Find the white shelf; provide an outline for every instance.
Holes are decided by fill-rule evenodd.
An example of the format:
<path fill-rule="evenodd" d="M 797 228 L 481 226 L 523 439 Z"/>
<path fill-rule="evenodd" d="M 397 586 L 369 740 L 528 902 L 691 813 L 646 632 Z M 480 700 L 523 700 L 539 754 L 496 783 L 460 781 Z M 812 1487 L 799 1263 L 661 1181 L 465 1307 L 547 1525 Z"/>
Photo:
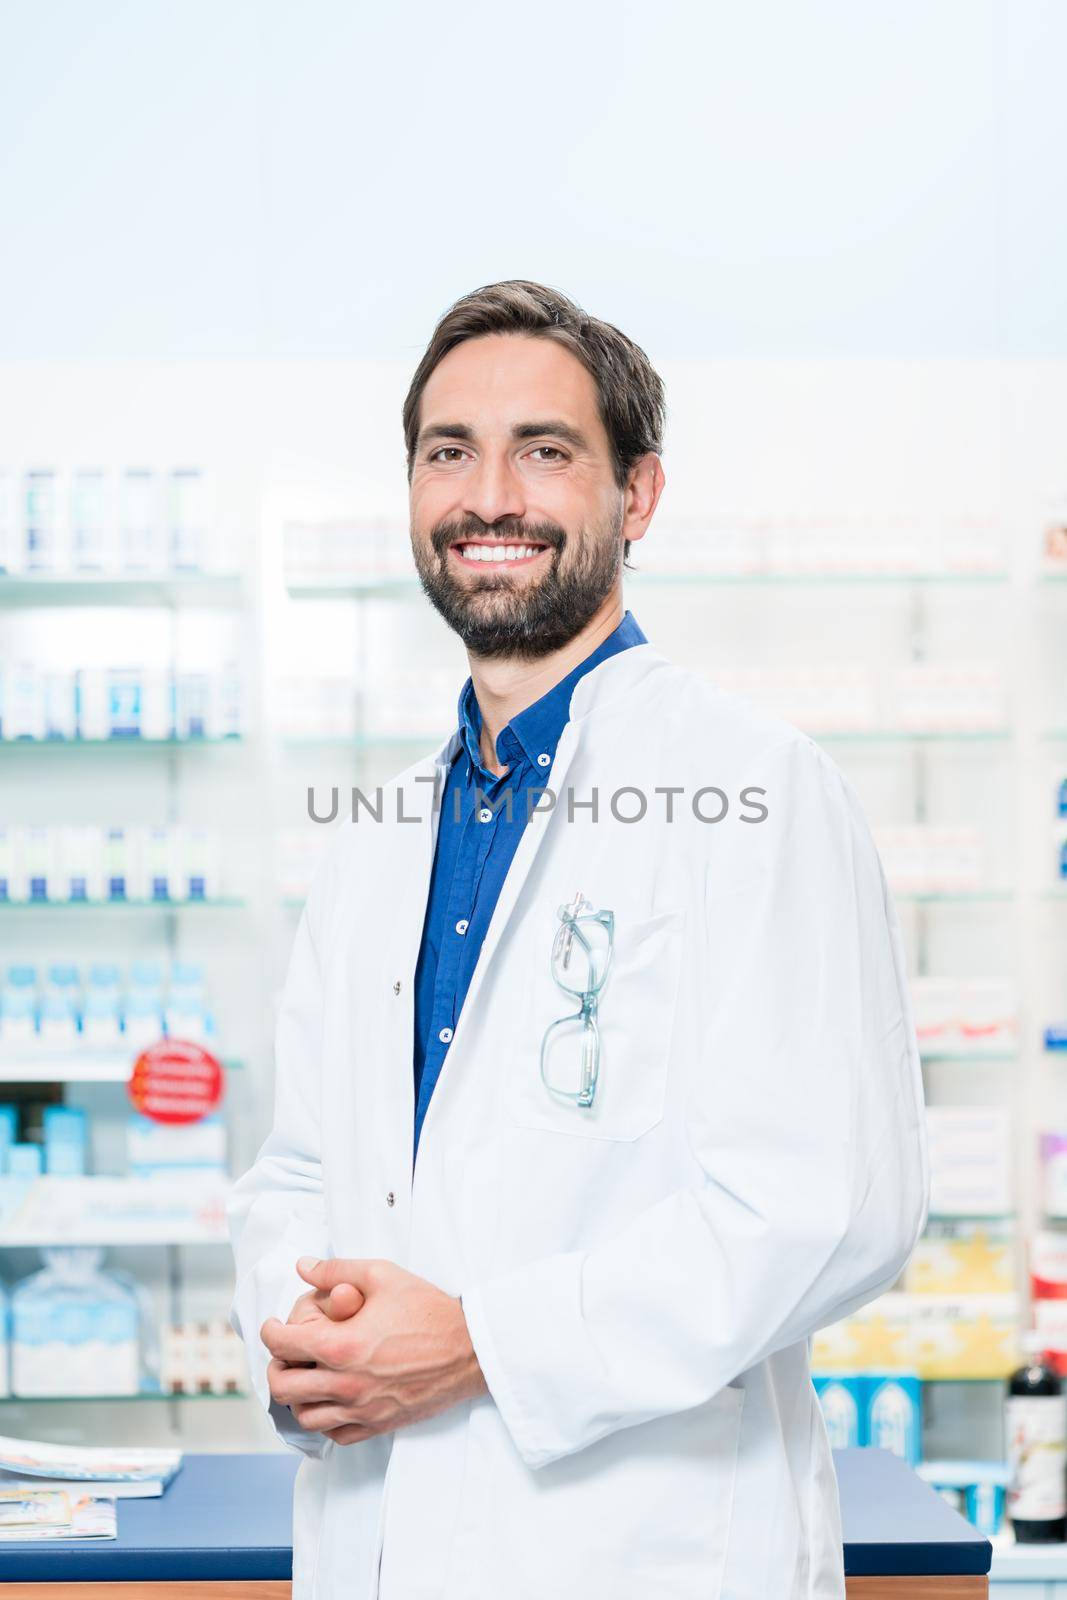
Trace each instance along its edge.
<path fill-rule="evenodd" d="M 139 1051 L 132 1047 L 125 1051 L 102 1052 L 83 1050 L 58 1052 L 41 1049 L 6 1052 L 0 1048 L 0 1083 L 79 1083 L 127 1083 Z M 236 1060 L 222 1060 L 226 1070 L 238 1070 L 243 1063 Z"/>
<path fill-rule="evenodd" d="M 107 1246 L 229 1244 L 224 1205 L 230 1179 L 182 1177 L 139 1178 L 102 1176 L 66 1177 L 47 1175 L 31 1179 L 0 1177 L 0 1248 L 37 1247 L 55 1244 L 78 1244 Z"/>
<path fill-rule="evenodd" d="M 22 913 L 69 912 L 90 911 L 94 912 L 141 911 L 171 912 L 190 910 L 214 911 L 240 909 L 245 905 L 243 899 L 222 897 L 208 900 L 144 900 L 124 899 L 102 900 L 32 900 L 26 901 L 0 900 L 0 914 L 16 912 Z"/>
<path fill-rule="evenodd" d="M 992 1541 L 993 1551 L 990 1580 L 1013 1580 L 1019 1582 L 1053 1582 L 1060 1579 L 1067 1579 L 1067 1544 L 1017 1544 L 1010 1535 L 1000 1534 Z M 995 1600 L 995 1590 L 990 1599 Z"/>
<path fill-rule="evenodd" d="M 146 574 L 98 573 L 34 573 L 0 574 L 0 606 L 85 605 L 137 605 L 216 604 L 238 605 L 242 602 L 243 579 L 240 573 L 190 573 Z"/>

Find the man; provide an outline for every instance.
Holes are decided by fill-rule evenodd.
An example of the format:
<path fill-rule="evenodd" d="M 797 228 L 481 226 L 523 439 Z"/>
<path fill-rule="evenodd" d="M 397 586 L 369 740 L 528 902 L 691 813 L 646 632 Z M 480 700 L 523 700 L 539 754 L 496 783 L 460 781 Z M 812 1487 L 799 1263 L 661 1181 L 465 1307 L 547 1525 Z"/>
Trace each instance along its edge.
<path fill-rule="evenodd" d="M 810 1335 L 892 1284 L 925 1221 L 927 1182 L 919 1064 L 896 917 L 853 790 L 810 738 L 671 664 L 648 643 L 622 601 L 623 553 L 646 534 L 662 490 L 663 388 L 641 349 L 552 290 L 519 280 L 477 290 L 444 315 L 415 374 L 405 408 L 413 554 L 426 594 L 467 646 L 470 670 L 453 736 L 338 832 L 300 921 L 279 1022 L 274 1128 L 229 1202 L 238 1274 L 232 1320 L 246 1340 L 253 1380 L 281 1438 L 303 1452 L 295 1489 L 294 1600 L 757 1600 L 834 1600 L 845 1593 L 832 1457 L 809 1375 Z"/>

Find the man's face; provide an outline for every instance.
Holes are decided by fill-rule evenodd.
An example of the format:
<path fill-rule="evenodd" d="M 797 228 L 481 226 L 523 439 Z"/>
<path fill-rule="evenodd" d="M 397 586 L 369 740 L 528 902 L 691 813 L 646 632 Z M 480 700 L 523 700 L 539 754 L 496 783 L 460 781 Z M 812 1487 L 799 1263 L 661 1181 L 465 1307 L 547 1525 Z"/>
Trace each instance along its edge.
<path fill-rule="evenodd" d="M 615 480 L 611 447 L 600 416 L 594 379 L 576 357 L 550 338 L 489 334 L 460 344 L 438 364 L 423 390 L 410 490 L 410 531 L 417 570 L 429 598 L 474 656 L 535 659 L 567 644 L 592 618 L 619 579 L 623 544 L 624 493 Z"/>

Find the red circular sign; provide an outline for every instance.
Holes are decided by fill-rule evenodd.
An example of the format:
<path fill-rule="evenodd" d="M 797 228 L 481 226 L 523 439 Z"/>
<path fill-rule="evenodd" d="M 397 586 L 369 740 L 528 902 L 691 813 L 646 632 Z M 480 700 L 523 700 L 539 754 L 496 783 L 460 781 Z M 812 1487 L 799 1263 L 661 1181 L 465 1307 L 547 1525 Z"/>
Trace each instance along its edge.
<path fill-rule="evenodd" d="M 130 1099 L 138 1111 L 160 1123 L 177 1124 L 195 1122 L 211 1112 L 221 1100 L 223 1088 L 223 1069 L 218 1059 L 200 1045 L 192 1042 L 167 1038 L 159 1041 L 142 1052 L 135 1061 L 127 1087 Z"/>

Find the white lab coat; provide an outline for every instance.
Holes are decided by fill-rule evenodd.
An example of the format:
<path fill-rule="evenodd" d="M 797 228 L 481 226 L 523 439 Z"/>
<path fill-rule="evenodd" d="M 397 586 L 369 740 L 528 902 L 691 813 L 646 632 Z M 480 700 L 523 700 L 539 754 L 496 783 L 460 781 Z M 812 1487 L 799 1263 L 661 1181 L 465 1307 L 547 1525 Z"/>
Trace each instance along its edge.
<path fill-rule="evenodd" d="M 238 1275 L 231 1320 L 246 1342 L 254 1385 L 282 1440 L 304 1452 L 294 1494 L 294 1600 L 836 1600 L 844 1594 L 837 1484 L 809 1369 L 810 1334 L 886 1289 L 900 1272 L 925 1221 L 928 1181 L 919 1063 L 897 919 L 869 832 L 849 783 L 811 739 L 639 645 L 612 656 L 580 679 L 547 782 L 560 800 L 526 827 L 502 891 L 426 1118 L 412 1184 L 412 998 L 436 829 L 429 779 L 444 774 L 457 737 L 384 791 L 385 821 L 340 825 L 299 923 L 278 1026 L 274 1128 L 228 1201 Z M 307 1290 L 293 1263 L 301 1255 L 391 1259 L 461 1298 L 490 1394 L 392 1435 L 345 1447 L 302 1429 L 270 1400 L 258 1328 Z M 615 959 L 600 1004 L 603 1056 L 597 1100 L 587 1113 L 549 1096 L 538 1075 L 544 1027 L 575 1008 L 549 975 L 557 908 L 577 892 L 615 914 Z M 725 791 L 731 809 L 719 823 L 697 821 L 691 797 L 711 785 Z M 766 821 L 742 823 L 742 789 L 765 789 Z M 722 802 L 705 793 L 696 804 L 714 817 Z M 598 789 L 599 817 L 580 806 Z"/>

